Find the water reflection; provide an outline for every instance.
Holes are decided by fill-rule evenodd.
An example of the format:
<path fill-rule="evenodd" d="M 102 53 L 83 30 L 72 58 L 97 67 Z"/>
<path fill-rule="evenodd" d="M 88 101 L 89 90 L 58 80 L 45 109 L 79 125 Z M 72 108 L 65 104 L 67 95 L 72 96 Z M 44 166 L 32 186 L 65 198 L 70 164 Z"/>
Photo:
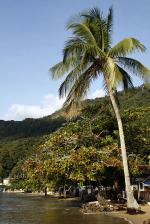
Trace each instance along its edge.
<path fill-rule="evenodd" d="M 42 197 L 22 194 L 16 194 L 0 193 L 0 224 L 113 224 L 111 223 L 120 224 L 125 224 L 124 220 L 116 219 L 102 215 L 83 215 L 79 210 L 77 203 L 73 202 L 54 199 L 46 199 Z"/>

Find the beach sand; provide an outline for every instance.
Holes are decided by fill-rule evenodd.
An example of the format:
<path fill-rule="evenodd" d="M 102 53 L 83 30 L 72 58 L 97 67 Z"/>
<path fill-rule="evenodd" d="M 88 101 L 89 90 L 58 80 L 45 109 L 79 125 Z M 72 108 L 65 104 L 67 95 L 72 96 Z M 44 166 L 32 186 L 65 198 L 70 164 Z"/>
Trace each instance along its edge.
<path fill-rule="evenodd" d="M 129 221 L 131 222 L 129 223 L 138 224 L 143 224 L 143 222 L 149 219 L 150 219 L 150 206 L 148 205 L 144 205 L 146 206 L 141 206 L 141 211 L 145 212 L 142 214 L 138 214 L 130 215 L 125 212 L 126 211 L 113 212 L 110 214 L 114 217 L 118 217 L 123 218 Z"/>

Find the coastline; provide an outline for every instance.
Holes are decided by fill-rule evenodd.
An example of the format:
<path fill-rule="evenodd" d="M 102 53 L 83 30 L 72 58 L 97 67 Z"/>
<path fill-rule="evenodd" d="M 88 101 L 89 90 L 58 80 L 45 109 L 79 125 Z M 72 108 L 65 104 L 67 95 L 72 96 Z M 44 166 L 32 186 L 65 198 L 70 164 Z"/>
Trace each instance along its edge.
<path fill-rule="evenodd" d="M 143 222 L 148 220 L 149 218 L 150 220 L 150 206 L 148 205 L 142 205 L 141 207 L 141 211 L 143 211 L 143 213 L 137 214 L 133 214 L 133 215 L 125 213 L 127 212 L 125 211 L 119 211 L 105 212 L 101 212 L 104 214 L 108 216 L 110 216 L 123 219 L 129 223 L 130 224 L 143 224 Z M 59 198 L 58 196 L 54 195 L 49 195 L 48 194 L 47 199 L 53 198 L 61 200 L 74 201 L 79 202 L 79 198 Z M 15 193 L 24 194 L 30 196 L 44 196 L 44 194 L 42 193 L 28 193 L 11 191 L 7 191 L 2 193 Z M 86 214 L 90 214 L 88 213 L 83 213 Z M 90 213 L 93 214 L 95 213 Z M 96 212 L 95 214 L 97 214 Z"/>
<path fill-rule="evenodd" d="M 85 214 L 104 214 L 108 216 L 110 216 L 116 218 L 120 218 L 126 221 L 127 223 L 132 224 L 141 224 L 146 223 L 148 224 L 150 220 L 150 206 L 149 204 L 141 205 L 141 210 L 139 213 L 133 214 L 128 214 L 126 208 L 127 207 L 120 207 L 120 208 L 115 205 L 117 204 L 98 204 L 98 201 L 94 201 L 96 202 L 90 202 L 82 205 L 81 211 Z"/>
<path fill-rule="evenodd" d="M 0 193 L 4 194 L 17 194 L 29 196 L 42 196 L 43 198 L 52 199 L 52 198 L 66 201 L 80 201 L 80 198 L 78 197 L 69 197 L 63 198 L 65 197 L 59 197 L 59 195 L 57 194 L 48 194 L 46 197 L 45 194 L 43 192 L 39 193 L 40 192 L 30 192 L 32 193 L 20 191 L 19 190 L 17 191 L 18 190 L 14 191 L 9 191 L 11 190 L 2 192 Z"/>
<path fill-rule="evenodd" d="M 143 211 L 143 214 L 138 214 L 130 215 L 132 214 L 127 214 L 126 211 L 122 211 L 114 212 L 107 213 L 107 215 L 109 215 L 115 217 L 121 218 L 127 221 L 131 224 L 143 224 L 143 222 L 148 220 L 149 218 L 150 220 L 150 206 L 148 205 L 143 205 L 145 206 L 141 206 L 141 211 Z"/>

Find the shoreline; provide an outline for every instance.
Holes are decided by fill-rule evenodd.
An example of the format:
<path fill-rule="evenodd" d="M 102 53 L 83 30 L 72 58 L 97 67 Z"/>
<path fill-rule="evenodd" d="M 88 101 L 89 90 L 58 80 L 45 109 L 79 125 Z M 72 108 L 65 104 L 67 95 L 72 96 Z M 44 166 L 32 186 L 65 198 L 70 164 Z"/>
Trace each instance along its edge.
<path fill-rule="evenodd" d="M 65 197 L 59 197 L 58 194 L 54 195 L 56 194 L 51 195 L 53 194 L 48 194 L 46 197 L 44 193 L 33 192 L 31 193 L 27 192 L 15 191 L 6 191 L 4 192 L 0 192 L 0 193 L 5 194 L 16 194 L 30 196 L 40 196 L 46 199 L 58 199 L 64 201 L 62 200 L 66 201 L 64 200 L 69 201 L 80 201 L 79 197 L 69 197 L 63 198 Z"/>
<path fill-rule="evenodd" d="M 98 201 L 94 201 L 96 202 L 91 202 L 83 204 L 81 210 L 84 214 L 104 214 L 111 217 L 124 219 L 127 223 L 132 224 L 137 224 L 150 223 L 147 221 L 150 221 L 150 206 L 149 204 L 141 205 L 141 210 L 139 213 L 131 214 L 127 213 L 127 211 L 126 207 L 119 207 L 115 205 L 117 204 L 98 204 Z"/>
<path fill-rule="evenodd" d="M 130 220 L 130 219 L 126 217 L 122 217 L 120 213 L 121 212 L 111 212 L 106 214 L 108 216 L 110 216 L 116 218 L 122 219 L 128 223 L 131 224 L 136 224 Z M 119 213 L 120 214 L 115 214 L 115 213 Z M 139 223 L 142 224 L 144 223 Z M 137 222 L 135 223 L 137 224 Z"/>
<path fill-rule="evenodd" d="M 142 214 L 136 214 L 130 215 L 132 214 L 127 214 L 126 211 L 120 211 L 107 213 L 107 215 L 109 215 L 113 217 L 116 217 L 121 218 L 127 221 L 131 224 L 143 224 L 143 222 L 148 220 L 149 218 L 150 220 L 150 206 L 148 205 L 143 205 L 145 206 L 141 206 L 141 211 L 145 212 Z"/>
<path fill-rule="evenodd" d="M 110 216 L 116 218 L 122 219 L 130 224 L 143 224 L 143 222 L 149 220 L 150 218 L 150 206 L 148 205 L 144 205 L 146 206 L 141 206 L 141 208 L 144 213 L 142 214 L 136 214 L 132 215 L 125 212 L 127 211 L 117 211 L 108 212 L 92 213 L 83 213 L 86 215 L 91 214 L 95 215 L 93 214 L 105 214 L 106 216 Z"/>
<path fill-rule="evenodd" d="M 134 214 L 132 215 L 125 212 L 127 211 L 119 211 L 103 212 L 100 213 L 104 214 L 108 216 L 111 216 L 115 218 L 119 218 L 123 219 L 129 223 L 130 224 L 143 224 L 143 222 L 148 220 L 149 218 L 150 220 L 150 206 L 148 205 L 142 205 L 141 207 L 141 211 L 143 211 L 143 214 Z M 44 198 L 44 194 L 42 193 L 28 193 L 20 192 L 11 191 L 7 191 L 2 193 L 2 194 L 8 193 L 25 194 L 23 195 L 34 196 L 43 196 Z M 47 199 L 55 198 L 55 199 L 71 201 L 79 201 L 79 198 L 73 198 L 75 197 L 69 198 L 59 198 L 58 196 L 54 195 L 47 195 Z M 82 212 L 86 215 L 90 214 L 88 213 L 86 213 Z M 99 214 L 97 213 L 90 213 L 93 214 Z"/>

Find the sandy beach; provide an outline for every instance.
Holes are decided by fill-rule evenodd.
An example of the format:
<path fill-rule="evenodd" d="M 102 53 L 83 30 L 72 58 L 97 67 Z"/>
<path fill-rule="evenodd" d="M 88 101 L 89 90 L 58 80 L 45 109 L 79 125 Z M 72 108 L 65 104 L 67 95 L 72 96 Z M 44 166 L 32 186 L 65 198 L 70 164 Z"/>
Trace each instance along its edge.
<path fill-rule="evenodd" d="M 141 206 L 141 210 L 145 213 L 141 214 L 139 214 L 131 215 L 128 214 L 124 211 L 116 212 L 112 212 L 111 215 L 115 217 L 118 217 L 123 218 L 127 220 L 131 223 L 136 224 L 143 224 L 143 222 L 149 219 L 150 219 L 150 206 L 148 205 L 144 205 L 146 206 Z"/>

